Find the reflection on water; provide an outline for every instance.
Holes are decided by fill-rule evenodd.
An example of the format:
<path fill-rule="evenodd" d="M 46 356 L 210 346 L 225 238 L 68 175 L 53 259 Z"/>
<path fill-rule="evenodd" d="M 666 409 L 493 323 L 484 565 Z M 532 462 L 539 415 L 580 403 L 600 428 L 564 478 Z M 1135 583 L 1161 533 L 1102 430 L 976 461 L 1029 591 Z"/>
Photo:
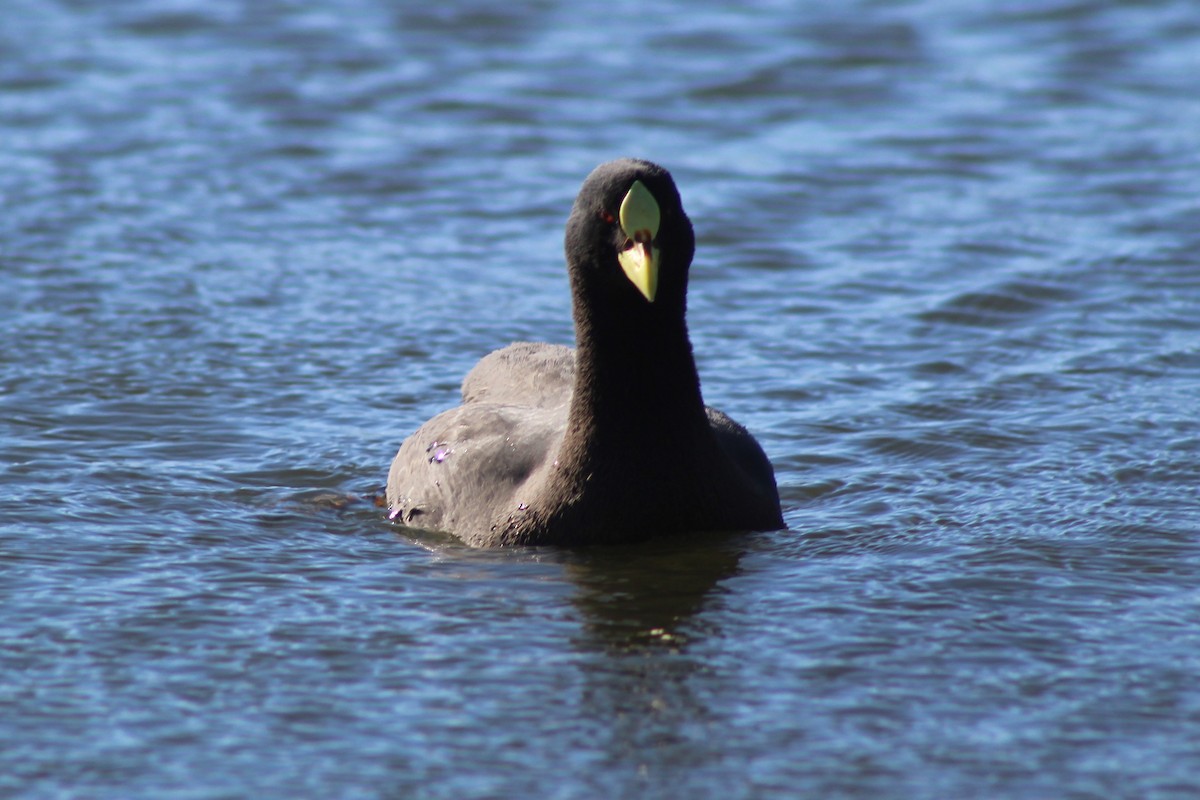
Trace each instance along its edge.
<path fill-rule="evenodd" d="M 614 653 L 646 650 L 685 651 L 690 638 L 704 633 L 697 629 L 694 617 L 718 594 L 720 582 L 737 573 L 739 554 L 737 546 L 726 536 L 705 535 L 701 537 L 684 538 L 633 548 L 598 548 L 571 554 L 565 562 L 566 573 L 580 588 L 574 602 L 584 615 L 586 635 L 580 641 L 580 646 Z"/>
<path fill-rule="evenodd" d="M 585 714 L 597 722 L 603 760 L 610 765 L 635 765 L 633 786 L 654 786 L 666 792 L 714 791 L 731 777 L 711 767 L 720 761 L 721 743 L 711 735 L 723 712 L 712 704 L 713 665 L 692 647 L 710 638 L 721 639 L 726 633 L 704 618 L 704 611 L 720 605 L 721 583 L 737 573 L 741 549 L 729 536 L 706 536 L 656 543 L 646 547 L 599 548 L 570 555 L 564 562 L 566 573 L 579 589 L 572 601 L 582 614 L 582 628 L 576 640 L 583 683 L 581 706 Z M 651 775 L 651 764 L 672 765 L 665 773 L 659 766 Z"/>

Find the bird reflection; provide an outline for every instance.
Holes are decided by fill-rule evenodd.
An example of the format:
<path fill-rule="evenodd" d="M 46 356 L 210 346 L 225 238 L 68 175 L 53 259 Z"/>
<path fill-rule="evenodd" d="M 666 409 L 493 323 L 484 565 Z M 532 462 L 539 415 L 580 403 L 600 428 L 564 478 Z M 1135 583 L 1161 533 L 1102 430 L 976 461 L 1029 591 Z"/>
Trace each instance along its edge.
<path fill-rule="evenodd" d="M 596 548 L 572 553 L 566 564 L 568 574 L 579 588 L 574 602 L 583 614 L 585 640 L 579 643 L 585 648 L 606 651 L 637 649 L 683 649 L 701 630 L 694 622 L 694 617 L 717 592 L 720 582 L 737 573 L 740 556 L 738 547 L 728 536 L 713 535 L 624 547 Z"/>
<path fill-rule="evenodd" d="M 719 761 L 722 743 L 710 735 L 721 714 L 710 707 L 710 699 L 726 695 L 731 679 L 710 661 L 711 652 L 720 647 L 721 630 L 705 621 L 703 611 L 721 597 L 721 583 L 738 572 L 741 550 L 728 536 L 627 547 L 596 549 L 573 554 L 565 565 L 578 590 L 573 602 L 582 614 L 583 627 L 576 642 L 583 684 L 582 704 L 598 735 L 592 743 L 602 749 L 610 778 L 642 791 L 658 783 L 670 797 L 682 776 L 703 774 L 706 767 Z"/>

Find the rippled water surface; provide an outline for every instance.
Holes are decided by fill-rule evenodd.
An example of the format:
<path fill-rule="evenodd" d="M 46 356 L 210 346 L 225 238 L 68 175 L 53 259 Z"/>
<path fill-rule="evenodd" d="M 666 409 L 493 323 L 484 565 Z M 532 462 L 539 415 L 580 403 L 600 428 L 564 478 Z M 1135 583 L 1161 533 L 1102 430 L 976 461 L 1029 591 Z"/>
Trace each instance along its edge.
<path fill-rule="evenodd" d="M 1200 19 L 1192 2 L 913 2 L 581 4 L 401 3 L 9 0 L 0 45 L 0 796 L 21 797 L 1187 798 L 1200 794 Z M 707 400 L 755 430 L 776 466 L 789 530 L 603 551 L 476 551 L 392 528 L 373 502 L 399 441 L 429 415 L 456 402 L 457 382 L 481 354 L 516 339 L 572 340 L 560 232 L 576 188 L 593 165 L 620 155 L 648 156 L 673 170 L 700 237 L 688 315 Z"/>

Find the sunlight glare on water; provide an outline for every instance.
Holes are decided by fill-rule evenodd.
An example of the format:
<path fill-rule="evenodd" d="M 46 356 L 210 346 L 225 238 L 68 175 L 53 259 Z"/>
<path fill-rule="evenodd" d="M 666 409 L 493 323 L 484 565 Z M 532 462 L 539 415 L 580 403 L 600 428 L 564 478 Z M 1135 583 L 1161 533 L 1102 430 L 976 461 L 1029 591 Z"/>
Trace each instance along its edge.
<path fill-rule="evenodd" d="M 16 0 L 0 38 L 0 732 L 0 795 L 19 797 L 1071 797 L 1186 798 L 1200 793 L 1200 581 L 1200 208 L 1200 25 L 1187 2 L 974 4 L 947 0 L 848 4 L 487 5 L 471 1 L 416 8 L 371 1 L 89 4 Z M 674 173 L 698 236 L 688 320 L 706 399 L 753 430 L 774 462 L 789 530 L 595 551 L 480 551 L 391 527 L 375 502 L 398 444 L 427 417 L 457 402 L 458 382 L 481 355 L 515 340 L 572 341 L 561 231 L 578 185 L 595 164 L 626 154 L 658 160 Z"/>

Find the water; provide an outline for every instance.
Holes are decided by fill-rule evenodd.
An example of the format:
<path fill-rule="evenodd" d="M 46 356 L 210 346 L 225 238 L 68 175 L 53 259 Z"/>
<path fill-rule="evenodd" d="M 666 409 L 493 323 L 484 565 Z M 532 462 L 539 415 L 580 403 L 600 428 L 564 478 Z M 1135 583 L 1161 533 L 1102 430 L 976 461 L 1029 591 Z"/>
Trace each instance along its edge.
<path fill-rule="evenodd" d="M 19 797 L 545 797 L 1184 798 L 1200 793 L 1200 425 L 1200 92 L 1200 20 L 1189 2 L 903 2 L 708 4 L 453 3 L 414 9 L 378 2 L 8 2 L 0 53 L 0 795 Z M 459 380 L 481 354 L 516 339 L 571 341 L 561 228 L 583 175 L 616 155 L 646 156 L 672 168 L 700 236 L 689 313 L 706 399 L 754 429 L 776 466 L 789 530 L 600 552 L 479 552 L 392 528 L 371 501 L 402 438 L 454 399 Z"/>

